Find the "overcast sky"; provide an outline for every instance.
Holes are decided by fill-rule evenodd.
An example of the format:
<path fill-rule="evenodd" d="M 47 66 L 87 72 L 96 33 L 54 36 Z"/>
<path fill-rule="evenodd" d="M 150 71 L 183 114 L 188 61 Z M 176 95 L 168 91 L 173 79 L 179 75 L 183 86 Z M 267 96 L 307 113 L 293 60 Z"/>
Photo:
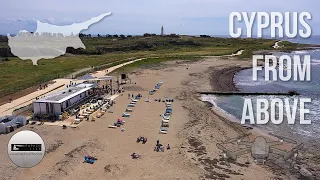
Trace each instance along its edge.
<path fill-rule="evenodd" d="M 310 24 L 314 34 L 320 35 L 320 21 L 319 0 L 226 0 L 124 0 L 92 0 L 88 1 L 80 0 L 30 0 L 26 1 L 18 0 L 6 0 L 1 2 L 0 9 L 0 34 L 15 34 L 20 30 L 35 31 L 36 27 L 35 20 L 39 20 L 53 24 L 64 25 L 88 20 L 92 17 L 108 12 L 112 12 L 112 16 L 106 18 L 100 22 L 92 26 L 83 33 L 102 34 L 130 34 L 135 35 L 147 32 L 159 34 L 161 26 L 163 25 L 166 33 L 188 34 L 195 35 L 203 34 L 216 35 L 228 35 L 228 17 L 231 12 L 257 12 L 261 11 L 270 12 L 274 11 L 285 12 L 300 12 L 307 11 L 311 13 L 313 18 Z"/>

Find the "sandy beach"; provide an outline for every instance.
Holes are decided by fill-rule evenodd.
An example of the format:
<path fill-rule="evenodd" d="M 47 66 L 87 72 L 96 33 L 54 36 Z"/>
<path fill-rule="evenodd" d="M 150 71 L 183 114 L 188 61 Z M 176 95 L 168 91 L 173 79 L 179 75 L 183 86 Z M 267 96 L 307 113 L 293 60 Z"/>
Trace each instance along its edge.
<path fill-rule="evenodd" d="M 229 167 L 220 159 L 221 151 L 216 147 L 216 143 L 239 135 L 248 131 L 240 125 L 231 121 L 220 111 L 201 101 L 201 96 L 197 91 L 208 91 L 212 90 L 229 91 L 236 90 L 232 80 L 234 73 L 241 69 L 250 67 L 251 61 L 242 61 L 232 58 L 212 57 L 195 62 L 181 61 L 173 61 L 161 66 L 137 70 L 128 76 L 132 79 L 132 84 L 123 85 L 125 92 L 116 97 L 116 104 L 111 107 L 114 113 L 108 113 L 92 122 L 88 121 L 81 122 L 78 128 L 71 128 L 63 129 L 59 126 L 33 125 L 28 125 L 18 130 L 28 129 L 36 132 L 41 135 L 46 145 L 46 153 L 44 159 L 35 167 L 28 169 L 17 168 L 10 160 L 7 154 L 7 143 L 14 133 L 0 136 L 0 158 L 1 162 L 0 171 L 3 179 L 37 179 L 41 180 L 50 179 L 66 179 L 70 180 L 93 179 L 193 179 L 232 179 L 239 180 L 244 179 L 248 180 L 293 179 L 294 177 L 286 176 L 283 171 L 279 171 L 267 165 L 256 165 L 249 155 L 241 157 Z M 175 100 L 172 104 L 173 110 L 168 134 L 159 134 L 161 119 L 160 115 L 165 112 L 165 103 L 153 101 L 159 98 L 164 99 L 166 96 Z M 143 96 L 133 109 L 129 118 L 120 117 L 129 103 L 128 94 L 139 94 Z M 126 121 L 124 126 L 125 130 L 108 128 L 118 117 Z M 170 144 L 171 149 L 163 152 L 155 152 L 154 148 L 158 139 L 164 145 Z M 160 89 L 153 95 L 147 94 L 160 79 L 164 82 Z M 99 159 L 93 164 L 82 163 L 85 155 L 95 156 Z M 146 144 L 137 143 L 136 138 L 142 136 L 149 138 Z M 134 152 L 142 155 L 140 159 L 133 159 L 129 156 Z M 144 102 L 149 96 L 152 102 Z"/>

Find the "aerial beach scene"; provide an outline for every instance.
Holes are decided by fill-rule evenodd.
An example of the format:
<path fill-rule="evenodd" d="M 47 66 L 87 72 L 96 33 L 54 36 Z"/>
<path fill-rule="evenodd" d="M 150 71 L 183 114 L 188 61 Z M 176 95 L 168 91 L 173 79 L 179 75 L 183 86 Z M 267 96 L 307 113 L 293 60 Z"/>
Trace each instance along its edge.
<path fill-rule="evenodd" d="M 59 179 L 176 179 L 263 180 L 320 179 L 320 124 L 319 120 L 320 106 L 320 65 L 320 46 L 318 12 L 312 3 L 303 3 L 299 1 L 262 2 L 263 8 L 250 1 L 243 3 L 239 1 L 218 1 L 214 3 L 203 0 L 198 1 L 122 2 L 83 1 L 75 5 L 70 2 L 49 2 L 41 7 L 38 0 L 32 0 L 31 5 L 14 1 L 3 3 L 7 8 L 0 13 L 0 179 L 52 180 Z M 283 30 L 275 29 L 275 25 L 281 17 Z M 286 22 L 292 23 L 293 30 L 286 31 Z M 246 18 L 253 24 L 250 31 L 247 23 Z M 275 10 L 278 17 L 273 19 Z M 298 25 L 294 31 L 295 21 Z M 292 19 L 285 17 L 290 14 Z"/>

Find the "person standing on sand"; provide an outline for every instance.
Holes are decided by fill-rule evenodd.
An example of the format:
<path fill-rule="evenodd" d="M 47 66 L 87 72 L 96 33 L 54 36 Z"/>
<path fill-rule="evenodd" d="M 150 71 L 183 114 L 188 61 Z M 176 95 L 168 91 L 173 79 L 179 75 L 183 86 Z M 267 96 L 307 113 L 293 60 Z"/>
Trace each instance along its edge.
<path fill-rule="evenodd" d="M 130 99 L 130 93 L 128 93 L 128 99 Z"/>
<path fill-rule="evenodd" d="M 160 146 L 159 145 L 160 142 L 158 138 L 156 145 L 156 146 Z"/>
<path fill-rule="evenodd" d="M 171 148 L 169 144 L 167 146 L 167 150 L 170 150 Z"/>

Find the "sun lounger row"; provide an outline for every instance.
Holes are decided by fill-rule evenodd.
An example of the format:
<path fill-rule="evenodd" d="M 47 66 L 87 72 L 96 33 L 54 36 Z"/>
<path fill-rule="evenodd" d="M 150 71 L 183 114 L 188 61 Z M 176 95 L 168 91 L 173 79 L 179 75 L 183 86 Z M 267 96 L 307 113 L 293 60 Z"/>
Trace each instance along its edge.
<path fill-rule="evenodd" d="M 166 110 L 164 114 L 162 115 L 162 119 L 161 123 L 160 132 L 158 133 L 163 134 L 167 134 L 167 132 L 169 128 L 170 119 L 172 114 L 172 108 L 170 104 L 169 108 L 166 104 Z"/>
<path fill-rule="evenodd" d="M 128 104 L 126 109 L 124 113 L 123 112 L 122 117 L 130 117 L 130 114 L 127 112 L 133 112 L 132 106 L 133 107 L 135 107 L 136 104 L 142 96 L 143 95 L 139 94 L 136 96 L 134 97 L 136 98 L 132 98 L 130 103 Z"/>
<path fill-rule="evenodd" d="M 160 90 L 160 88 L 163 83 L 164 82 L 160 80 L 155 86 L 153 89 L 149 91 L 149 95 L 153 95 L 159 88 Z"/>

